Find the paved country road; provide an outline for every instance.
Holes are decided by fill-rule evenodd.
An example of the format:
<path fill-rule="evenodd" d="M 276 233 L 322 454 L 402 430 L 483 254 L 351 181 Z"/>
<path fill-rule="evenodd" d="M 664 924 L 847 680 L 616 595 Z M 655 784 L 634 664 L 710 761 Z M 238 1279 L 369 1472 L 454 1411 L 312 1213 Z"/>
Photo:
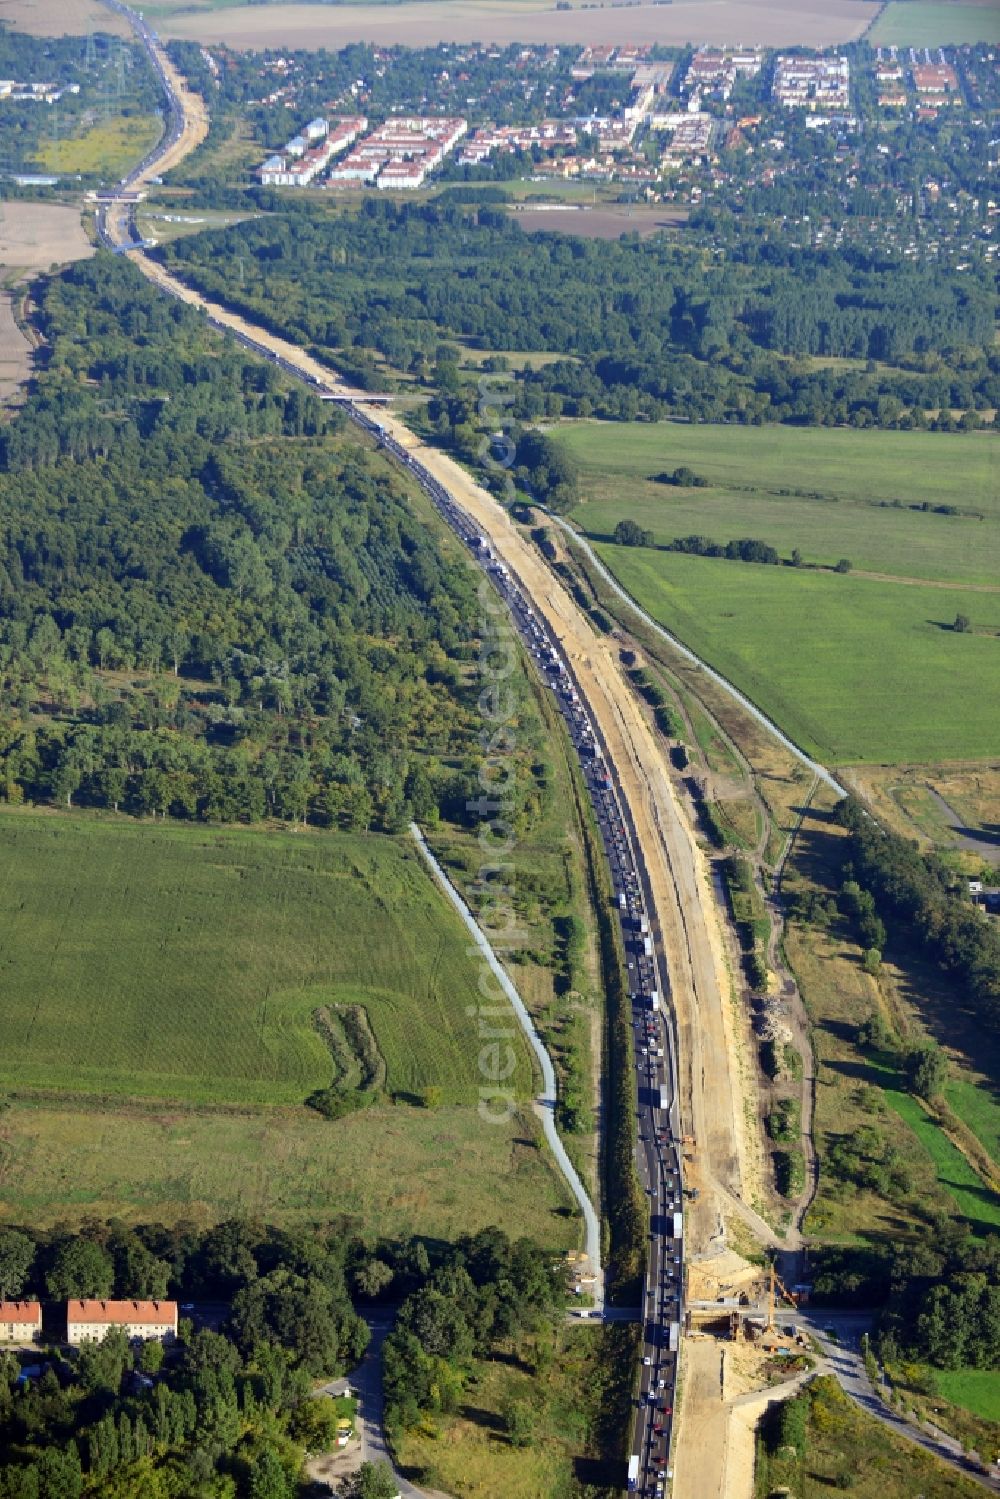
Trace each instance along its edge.
<path fill-rule="evenodd" d="M 875 1320 L 873 1314 L 810 1309 L 808 1313 L 800 1309 L 789 1312 L 780 1320 L 806 1329 L 813 1335 L 822 1351 L 827 1369 L 834 1375 L 845 1392 L 864 1412 L 892 1430 L 894 1434 L 917 1445 L 991 1492 L 1000 1493 L 1000 1474 L 988 1476 L 978 1471 L 966 1462 L 961 1444 L 943 1433 L 937 1437 L 908 1421 L 884 1403 L 868 1376 L 861 1349 L 861 1336 L 872 1329 Z"/>
<path fill-rule="evenodd" d="M 410 830 L 423 857 L 429 865 L 436 879 L 459 914 L 512 1005 L 537 1059 L 543 1079 L 543 1092 L 535 1102 L 535 1110 L 558 1166 L 583 1215 L 586 1228 L 586 1250 L 590 1272 L 595 1278 L 593 1293 L 595 1311 L 600 1315 L 604 1306 L 604 1281 L 601 1263 L 599 1218 L 578 1174 L 571 1162 L 555 1126 L 555 1111 L 557 1104 L 557 1088 L 555 1074 L 551 1059 L 514 984 L 500 963 L 468 907 L 429 848 L 417 824 L 411 823 Z"/>

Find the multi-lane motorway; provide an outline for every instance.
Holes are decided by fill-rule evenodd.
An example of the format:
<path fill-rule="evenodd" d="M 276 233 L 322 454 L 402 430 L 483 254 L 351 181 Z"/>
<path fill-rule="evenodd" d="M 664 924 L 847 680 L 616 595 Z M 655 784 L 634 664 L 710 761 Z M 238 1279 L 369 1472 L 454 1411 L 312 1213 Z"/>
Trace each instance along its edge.
<path fill-rule="evenodd" d="M 650 1204 L 650 1241 L 642 1310 L 643 1336 L 628 1478 L 629 1492 L 654 1496 L 665 1495 L 670 1473 L 669 1462 L 683 1292 L 683 1206 L 674 1031 L 669 1005 L 669 975 L 655 932 L 651 931 L 645 873 L 625 798 L 570 666 L 545 621 L 535 612 L 519 579 L 495 556 L 489 541 L 449 492 L 376 418 L 353 403 L 347 407 L 353 419 L 408 471 L 487 573 L 507 605 L 518 632 L 557 701 L 582 768 L 612 877 L 628 968 L 638 1088 L 638 1170 Z"/>
<path fill-rule="evenodd" d="M 558 702 L 585 778 L 612 877 L 627 964 L 631 997 L 638 1104 L 637 1168 L 649 1201 L 650 1240 L 641 1316 L 643 1330 L 627 1481 L 629 1492 L 656 1498 L 667 1493 L 683 1297 L 683 1196 L 675 1021 L 671 1008 L 669 975 L 654 914 L 655 908 L 628 801 L 571 666 L 546 620 L 536 612 L 522 583 L 494 553 L 489 540 L 467 512 L 427 467 L 381 424 L 374 409 L 313 368 L 306 370 L 243 323 L 207 306 L 169 278 L 155 276 L 160 287 L 202 307 L 210 322 L 259 355 L 316 389 L 318 395 L 341 400 L 348 415 L 410 474 L 485 571 L 506 604 L 523 642 Z M 167 98 L 167 128 L 158 146 L 97 206 L 96 223 L 102 243 L 117 250 L 141 249 L 134 225 L 135 188 L 169 163 L 190 128 L 168 63 L 152 33 L 135 11 L 115 0 L 105 1 L 129 20 L 150 58 Z"/>

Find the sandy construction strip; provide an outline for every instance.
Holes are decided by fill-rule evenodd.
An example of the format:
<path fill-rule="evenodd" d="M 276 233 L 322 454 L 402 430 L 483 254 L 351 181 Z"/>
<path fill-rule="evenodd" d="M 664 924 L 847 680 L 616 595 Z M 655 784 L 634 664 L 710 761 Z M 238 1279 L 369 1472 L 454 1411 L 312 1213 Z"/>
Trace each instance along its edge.
<path fill-rule="evenodd" d="M 13 316 L 11 295 L 0 291 L 0 403 L 8 401 L 29 373 L 31 348 Z"/>
<path fill-rule="evenodd" d="M 857 39 L 878 11 L 878 5 L 867 0 L 693 0 L 676 0 L 670 5 L 607 6 L 558 12 L 553 5 L 505 5 L 495 0 L 422 0 L 402 5 L 290 5 L 241 7 L 163 17 L 159 22 L 161 35 L 220 42 L 239 48 L 339 48 L 353 42 L 373 42 L 385 45 L 433 46 L 440 42 L 602 43 L 636 44 L 733 43 L 822 47 Z"/>

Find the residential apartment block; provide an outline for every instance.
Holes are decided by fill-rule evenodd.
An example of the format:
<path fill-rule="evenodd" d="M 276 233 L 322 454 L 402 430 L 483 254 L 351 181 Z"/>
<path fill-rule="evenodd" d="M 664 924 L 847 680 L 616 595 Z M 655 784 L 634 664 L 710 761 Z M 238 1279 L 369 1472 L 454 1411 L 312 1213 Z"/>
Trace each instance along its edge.
<path fill-rule="evenodd" d="M 0 1343 L 12 1343 L 19 1344 L 39 1341 L 41 1334 L 41 1307 L 38 1302 L 26 1301 L 0 1301 Z"/>
<path fill-rule="evenodd" d="M 122 1328 L 130 1340 L 159 1340 L 167 1343 L 177 1338 L 178 1308 L 175 1301 L 71 1299 L 67 1303 L 67 1342 L 76 1345 L 91 1341 L 101 1341 L 112 1328 Z"/>

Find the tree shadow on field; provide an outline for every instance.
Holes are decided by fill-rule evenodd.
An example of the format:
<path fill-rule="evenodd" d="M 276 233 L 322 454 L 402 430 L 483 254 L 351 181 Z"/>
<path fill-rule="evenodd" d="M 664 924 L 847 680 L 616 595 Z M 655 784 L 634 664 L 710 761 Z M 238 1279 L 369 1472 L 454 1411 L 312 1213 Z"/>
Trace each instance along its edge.
<path fill-rule="evenodd" d="M 623 1464 L 595 1457 L 578 1456 L 573 1459 L 573 1467 L 574 1475 L 581 1488 L 586 1492 L 588 1487 L 596 1490 L 622 1486 Z"/>
<path fill-rule="evenodd" d="M 460 1414 L 463 1419 L 499 1437 L 505 1435 L 505 1428 L 504 1423 L 498 1414 L 473 1405 L 463 1405 L 460 1409 Z"/>
<path fill-rule="evenodd" d="M 497 1351 L 490 1355 L 491 1362 L 503 1365 L 528 1375 L 534 1375 L 535 1369 L 533 1365 L 513 1352 L 505 1351 Z"/>

